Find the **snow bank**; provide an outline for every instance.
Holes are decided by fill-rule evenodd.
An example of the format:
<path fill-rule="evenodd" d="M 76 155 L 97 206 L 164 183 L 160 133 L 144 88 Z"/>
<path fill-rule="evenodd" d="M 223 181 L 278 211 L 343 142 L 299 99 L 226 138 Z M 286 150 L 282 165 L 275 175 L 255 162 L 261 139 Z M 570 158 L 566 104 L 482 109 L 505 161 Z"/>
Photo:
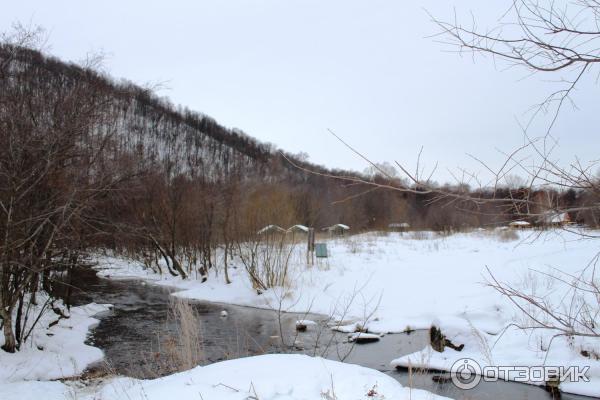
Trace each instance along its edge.
<path fill-rule="evenodd" d="M 360 332 L 356 332 L 348 335 L 348 342 L 367 343 L 372 342 L 380 340 L 382 336 L 379 334 L 364 333 Z"/>
<path fill-rule="evenodd" d="M 309 325 L 310 327 L 317 326 L 317 323 L 311 320 L 308 320 L 304 319 L 302 320 L 297 320 L 295 323 L 296 330 L 301 331 L 305 331 L 308 329 Z"/>
<path fill-rule="evenodd" d="M 491 366 L 524 367 L 577 367 L 582 368 L 589 367 L 588 375 L 590 382 L 571 382 L 565 381 L 560 384 L 560 390 L 564 392 L 596 397 L 600 395 L 600 361 L 580 355 L 583 349 L 600 349 L 600 338 L 583 338 L 579 337 L 568 339 L 563 336 L 554 337 L 558 332 L 547 330 L 524 330 L 512 326 L 507 328 L 501 337 L 484 332 L 465 322 L 460 324 L 456 320 L 454 324 L 443 325 L 442 332 L 456 345 L 465 344 L 463 351 L 457 351 L 446 347 L 443 352 L 436 352 L 429 346 L 420 351 L 396 359 L 391 362 L 392 367 L 399 367 L 426 368 L 438 370 L 450 371 L 453 364 L 459 360 L 466 358 L 473 360 L 482 368 Z M 528 381 L 529 384 L 544 385 L 539 380 Z M 509 374 L 509 379 L 514 380 L 513 376 Z"/>
<path fill-rule="evenodd" d="M 389 376 L 374 370 L 354 365 L 300 355 L 264 355 L 221 362 L 154 380 L 140 380 L 120 378 L 106 384 L 102 391 L 96 395 L 95 400 L 110 400 L 133 399 L 158 400 L 169 399 L 241 400 L 251 398 L 257 398 L 261 400 L 276 400 L 381 399 L 414 400 L 443 398 L 424 391 L 402 387 L 399 383 Z"/>
<path fill-rule="evenodd" d="M 0 394 L 5 390 L 16 390 L 25 387 L 17 385 L 3 386 L 7 383 L 32 380 L 49 380 L 78 375 L 90 364 L 101 360 L 104 356 L 102 351 L 95 347 L 87 345 L 84 342 L 90 329 L 100 322 L 91 316 L 109 310 L 111 306 L 106 304 L 97 304 L 93 303 L 84 306 L 72 307 L 68 319 L 62 319 L 54 326 L 48 327 L 50 323 L 56 321 L 58 316 L 50 310 L 45 312 L 34 329 L 30 338 L 19 351 L 12 354 L 0 351 Z M 37 310 L 46 300 L 39 296 Z M 4 338 L 0 334 L 0 345 L 4 343 Z M 0 395 L 1 399 L 11 398 Z M 56 305 L 61 304 L 57 300 Z"/>
<path fill-rule="evenodd" d="M 60 382 L 52 381 L 48 382 L 28 381 L 24 381 L 22 382 L 17 382 L 0 384 L 0 399 L 5 400 L 60 400 L 77 399 L 77 398 L 71 388 Z"/>
<path fill-rule="evenodd" d="M 311 326 L 317 325 L 317 323 L 315 321 L 304 319 L 300 320 L 298 320 L 296 321 L 296 325 L 300 325 Z"/>

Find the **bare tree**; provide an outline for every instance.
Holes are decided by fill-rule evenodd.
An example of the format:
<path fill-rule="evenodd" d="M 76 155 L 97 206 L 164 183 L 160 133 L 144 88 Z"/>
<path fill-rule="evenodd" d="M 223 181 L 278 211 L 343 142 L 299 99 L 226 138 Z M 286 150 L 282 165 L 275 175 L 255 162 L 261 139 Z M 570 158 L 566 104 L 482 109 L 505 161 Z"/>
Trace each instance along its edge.
<path fill-rule="evenodd" d="M 25 52 L 21 46 L 35 42 L 36 33 L 19 30 L 11 41 L 0 44 L 0 151 L 0 309 L 4 333 L 4 351 L 15 352 L 24 338 L 19 324 L 23 317 L 23 296 L 30 295 L 29 303 L 35 303 L 35 296 L 40 282 L 48 284 L 49 271 L 77 259 L 83 239 L 83 228 L 90 224 L 87 212 L 97 199 L 119 180 L 119 175 L 101 164 L 102 156 L 111 143 L 113 125 L 106 112 L 107 94 L 104 85 L 94 80 L 86 81 L 78 79 L 53 79 L 40 73 L 41 65 L 27 62 L 27 57 L 35 57 L 35 52 Z M 16 309 L 17 327 L 12 317 Z"/>

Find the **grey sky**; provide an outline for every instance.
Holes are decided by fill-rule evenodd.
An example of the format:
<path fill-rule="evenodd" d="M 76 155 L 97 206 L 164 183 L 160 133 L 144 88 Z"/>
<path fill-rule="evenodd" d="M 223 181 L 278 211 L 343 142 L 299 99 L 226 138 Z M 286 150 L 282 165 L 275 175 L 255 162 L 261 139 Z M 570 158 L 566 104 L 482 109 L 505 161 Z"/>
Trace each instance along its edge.
<path fill-rule="evenodd" d="M 481 18 L 480 27 L 492 23 L 508 5 L 508 1 L 487 2 L 458 0 L 448 1 L 419 0 L 411 1 L 241 1 L 29 1 L 4 3 L 0 21 L 0 30 L 7 31 L 14 20 L 42 25 L 49 31 L 50 53 L 68 60 L 80 60 L 90 51 L 104 50 L 108 55 L 105 68 L 111 75 L 140 83 L 165 81 L 168 88 L 159 93 L 178 103 L 211 116 L 226 126 L 239 128 L 251 135 L 292 152 L 307 151 L 311 161 L 329 166 L 362 170 L 366 165 L 327 133 L 328 127 L 377 162 L 397 160 L 413 169 L 420 146 L 424 146 L 424 160 L 429 167 L 439 160 L 438 181 L 451 180 L 447 170 L 462 166 L 475 170 L 483 170 L 465 154 L 470 153 L 497 164 L 501 159 L 495 148 L 507 151 L 523 142 L 517 119 L 553 89 L 540 76 L 521 80 L 526 73 L 516 70 L 503 71 L 490 60 L 462 57 L 443 51 L 450 49 L 425 37 L 437 32 L 423 8 L 442 18 L 452 18 L 453 7 L 467 20 L 471 11 Z M 565 109 L 553 133 L 561 143 L 556 155 L 564 164 L 578 154 L 584 161 L 597 159 L 600 146 L 598 87 L 590 76 L 574 96 L 579 110 Z"/>

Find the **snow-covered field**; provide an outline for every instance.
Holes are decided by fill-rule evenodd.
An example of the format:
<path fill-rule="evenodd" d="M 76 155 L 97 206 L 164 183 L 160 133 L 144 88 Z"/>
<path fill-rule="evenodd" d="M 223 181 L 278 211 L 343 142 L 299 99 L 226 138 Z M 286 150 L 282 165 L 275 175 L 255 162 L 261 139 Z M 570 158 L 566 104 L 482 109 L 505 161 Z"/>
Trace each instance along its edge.
<path fill-rule="evenodd" d="M 394 365 L 422 364 L 441 369 L 449 369 L 453 362 L 463 357 L 473 358 L 483 365 L 499 365 L 520 366 L 548 365 L 557 366 L 582 365 L 589 366 L 590 383 L 562 383 L 561 389 L 568 392 L 600 396 L 600 361 L 580 355 L 582 350 L 600 354 L 600 343 L 594 339 L 568 341 L 564 336 L 550 341 L 555 332 L 540 330 L 522 330 L 508 327 L 511 323 L 524 321 L 513 305 L 493 289 L 485 285 L 487 267 L 498 280 L 510 283 L 549 301 L 559 308 L 565 291 L 555 280 L 548 279 L 542 273 L 558 270 L 575 275 L 585 268 L 599 250 L 598 242 L 565 231 L 551 231 L 539 235 L 530 230 L 517 231 L 517 240 L 505 240 L 509 236 L 500 231 L 482 231 L 443 236 L 425 232 L 386 235 L 366 234 L 328 241 L 330 257 L 319 261 L 317 266 L 306 267 L 301 244 L 293 260 L 293 270 L 288 287 L 273 289 L 259 295 L 252 288 L 242 266 L 231 271 L 233 283 L 226 286 L 222 277 L 211 276 L 205 284 L 193 279 L 184 281 L 170 276 L 159 276 L 143 268 L 140 263 L 101 256 L 101 275 L 113 278 L 138 277 L 162 285 L 175 286 L 181 290 L 174 294 L 181 297 L 291 311 L 321 313 L 350 321 L 350 331 L 356 322 L 372 332 L 400 332 L 409 329 L 429 328 L 433 323 L 441 328 L 443 333 L 456 344 L 466 344 L 462 353 L 447 348 L 443 353 L 434 352 L 430 348 L 394 361 Z"/>

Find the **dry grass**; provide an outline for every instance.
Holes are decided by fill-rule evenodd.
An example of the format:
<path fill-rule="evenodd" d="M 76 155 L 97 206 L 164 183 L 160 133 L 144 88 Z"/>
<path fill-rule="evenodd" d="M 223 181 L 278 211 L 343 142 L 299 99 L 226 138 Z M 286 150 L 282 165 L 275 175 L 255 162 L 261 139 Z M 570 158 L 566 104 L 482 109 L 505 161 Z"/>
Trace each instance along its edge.
<path fill-rule="evenodd" d="M 202 342 L 201 325 L 200 317 L 189 302 L 175 297 L 170 297 L 168 320 L 174 323 L 176 328 L 174 332 L 166 343 L 166 353 L 172 364 L 179 371 L 187 370 L 196 367 L 204 361 L 204 354 Z"/>
<path fill-rule="evenodd" d="M 408 236 L 409 239 L 414 240 L 428 240 L 432 239 L 432 233 L 428 231 L 418 231 L 414 230 L 416 231 L 411 231 Z"/>
<path fill-rule="evenodd" d="M 358 240 L 358 239 L 354 237 L 349 236 L 345 238 L 344 239 L 344 243 L 346 246 L 349 253 L 353 254 L 357 254 L 362 252 L 362 242 Z"/>

